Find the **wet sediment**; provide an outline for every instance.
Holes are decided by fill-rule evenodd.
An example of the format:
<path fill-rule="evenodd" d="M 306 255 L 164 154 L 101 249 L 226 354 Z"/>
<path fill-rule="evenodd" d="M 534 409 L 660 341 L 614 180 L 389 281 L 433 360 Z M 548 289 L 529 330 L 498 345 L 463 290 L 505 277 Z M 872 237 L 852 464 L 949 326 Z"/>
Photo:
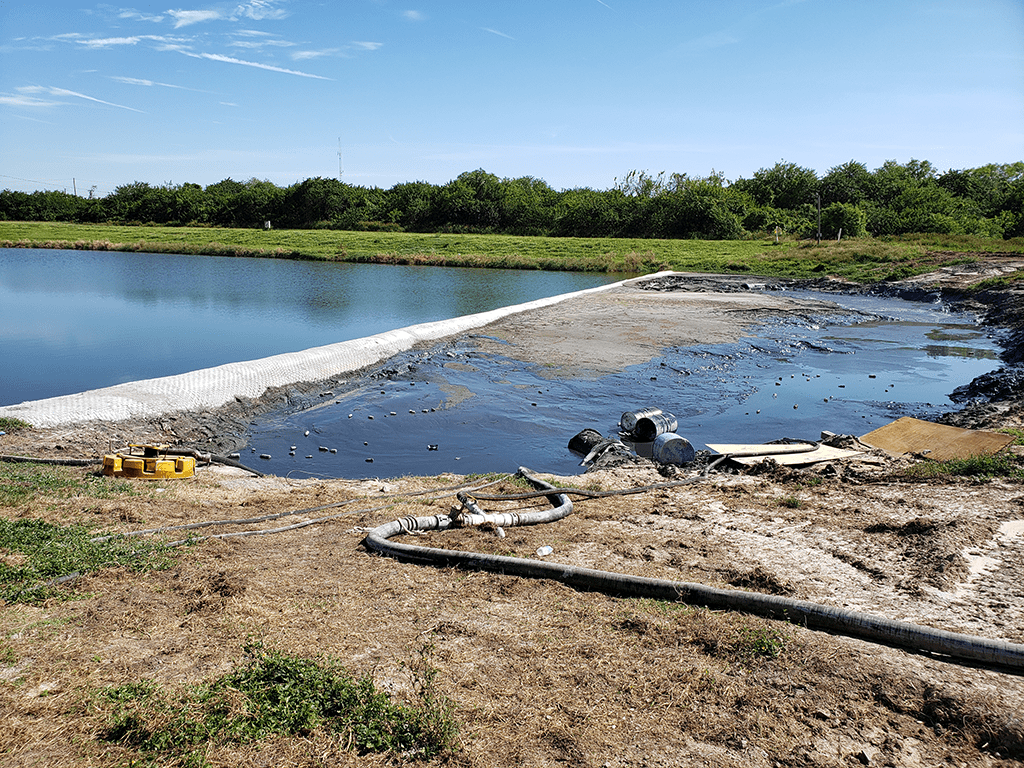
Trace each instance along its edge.
<path fill-rule="evenodd" d="M 944 280 L 940 277 L 928 282 L 926 277 L 905 281 L 863 284 L 825 277 L 808 280 L 777 278 L 752 278 L 748 276 L 668 275 L 643 282 L 641 289 L 657 291 L 736 292 L 756 290 L 808 290 L 826 294 L 866 295 L 929 303 L 941 302 L 952 310 L 972 312 L 979 316 L 983 325 L 993 333 L 1001 348 L 1002 367 L 955 389 L 949 399 L 963 407 L 940 417 L 943 423 L 970 428 L 990 428 L 1008 420 L 1007 426 L 1024 424 L 1024 286 L 1015 287 L 1011 284 L 1004 287 L 976 290 L 971 288 L 970 275 L 978 274 L 966 269 L 957 274 L 967 274 L 967 280 Z"/>

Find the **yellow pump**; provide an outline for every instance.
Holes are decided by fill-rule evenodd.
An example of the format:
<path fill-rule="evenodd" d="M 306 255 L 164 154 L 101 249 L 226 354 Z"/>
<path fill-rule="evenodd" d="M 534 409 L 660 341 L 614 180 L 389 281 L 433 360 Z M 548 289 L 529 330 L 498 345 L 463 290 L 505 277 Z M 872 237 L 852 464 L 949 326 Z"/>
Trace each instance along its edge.
<path fill-rule="evenodd" d="M 102 473 L 109 476 L 145 479 L 165 479 L 194 477 L 196 460 L 193 456 L 167 456 L 168 445 L 148 445 L 130 444 L 127 451 L 104 455 Z"/>

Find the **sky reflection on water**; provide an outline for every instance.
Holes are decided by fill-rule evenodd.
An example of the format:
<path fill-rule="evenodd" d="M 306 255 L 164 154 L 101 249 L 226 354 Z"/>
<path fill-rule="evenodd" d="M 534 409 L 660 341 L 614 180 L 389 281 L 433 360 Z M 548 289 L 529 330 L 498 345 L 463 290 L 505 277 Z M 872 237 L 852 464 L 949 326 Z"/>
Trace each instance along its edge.
<path fill-rule="evenodd" d="M 371 335 L 411 325 L 465 315 L 614 282 L 620 275 L 375 265 L 264 259 L 56 250 L 0 249 L 0 360 L 0 406 L 281 354 Z"/>

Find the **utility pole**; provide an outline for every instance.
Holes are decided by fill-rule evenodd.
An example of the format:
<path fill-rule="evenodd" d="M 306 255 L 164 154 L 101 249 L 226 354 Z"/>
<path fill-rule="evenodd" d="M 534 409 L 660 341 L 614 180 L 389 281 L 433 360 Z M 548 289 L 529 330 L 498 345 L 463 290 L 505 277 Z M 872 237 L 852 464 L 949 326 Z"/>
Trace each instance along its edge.
<path fill-rule="evenodd" d="M 338 148 L 339 170 L 338 180 L 341 181 L 343 180 L 343 158 L 341 144 L 341 136 L 338 139 Z"/>

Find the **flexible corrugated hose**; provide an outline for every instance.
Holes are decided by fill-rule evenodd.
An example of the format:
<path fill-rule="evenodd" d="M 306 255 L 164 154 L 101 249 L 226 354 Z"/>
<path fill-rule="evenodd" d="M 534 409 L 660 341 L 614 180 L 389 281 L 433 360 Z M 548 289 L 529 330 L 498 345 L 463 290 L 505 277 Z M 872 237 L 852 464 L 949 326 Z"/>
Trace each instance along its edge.
<path fill-rule="evenodd" d="M 395 520 L 373 529 L 364 539 L 365 546 L 372 551 L 402 560 L 438 566 L 483 570 L 530 578 L 548 578 L 582 590 L 599 591 L 614 595 L 644 597 L 749 613 L 914 651 L 939 654 L 960 661 L 979 662 L 1024 674 L 1024 645 L 936 629 L 812 602 L 746 591 L 722 589 L 699 584 L 627 575 L 544 561 L 426 547 L 395 542 L 390 539 L 406 532 L 444 530 L 452 527 L 490 522 L 496 525 L 530 525 L 562 519 L 572 513 L 572 502 L 565 493 L 520 468 L 519 473 L 539 490 L 548 491 L 553 508 L 545 511 L 512 515 L 482 515 L 470 505 L 468 515 L 439 515 Z"/>

